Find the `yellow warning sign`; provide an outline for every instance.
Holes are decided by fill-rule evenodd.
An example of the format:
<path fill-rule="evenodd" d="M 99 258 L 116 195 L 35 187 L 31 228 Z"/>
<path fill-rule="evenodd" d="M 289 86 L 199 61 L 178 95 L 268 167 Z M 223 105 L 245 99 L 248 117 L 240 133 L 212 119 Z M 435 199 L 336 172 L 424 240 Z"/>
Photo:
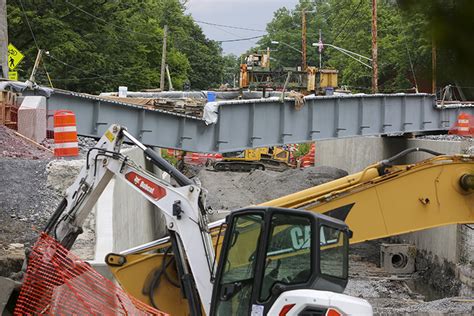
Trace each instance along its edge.
<path fill-rule="evenodd" d="M 17 81 L 18 79 L 18 71 L 9 71 L 8 73 L 8 77 L 10 80 L 14 80 Z"/>
<path fill-rule="evenodd" d="M 10 43 L 8 46 L 8 65 L 10 70 L 14 70 L 22 60 L 24 57 L 24 56 L 15 46 Z"/>

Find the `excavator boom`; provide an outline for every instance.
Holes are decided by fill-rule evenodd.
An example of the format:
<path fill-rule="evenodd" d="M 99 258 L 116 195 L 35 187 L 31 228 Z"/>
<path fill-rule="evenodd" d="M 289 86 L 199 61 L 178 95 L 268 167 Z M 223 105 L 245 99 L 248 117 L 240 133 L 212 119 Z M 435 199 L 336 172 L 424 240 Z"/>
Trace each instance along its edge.
<path fill-rule="evenodd" d="M 354 233 L 350 243 L 356 243 L 451 224 L 466 224 L 474 222 L 474 156 L 464 155 L 449 156 L 441 155 L 411 165 L 391 166 L 383 162 L 368 167 L 361 172 L 324 184 L 270 201 L 261 204 L 261 206 L 267 206 L 303 209 L 328 215 L 337 218 L 346 222 Z"/>

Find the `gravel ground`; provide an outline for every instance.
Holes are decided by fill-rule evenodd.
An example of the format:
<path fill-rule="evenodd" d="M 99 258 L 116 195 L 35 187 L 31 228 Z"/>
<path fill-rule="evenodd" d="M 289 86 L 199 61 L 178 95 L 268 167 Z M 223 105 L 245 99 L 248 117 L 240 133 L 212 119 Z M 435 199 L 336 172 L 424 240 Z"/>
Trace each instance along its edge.
<path fill-rule="evenodd" d="M 75 158 L 64 160 L 53 160 L 52 151 L 43 148 L 52 145 L 52 140 L 42 141 L 44 147 L 35 145 L 19 136 L 4 126 L 0 126 L 0 257 L 0 276 L 10 276 L 12 272 L 20 271 L 24 256 L 24 250 L 32 246 L 41 231 L 59 203 L 64 193 L 64 189 L 72 183 L 81 167 L 83 162 L 74 160 Z M 84 258 L 92 258 L 94 249 L 94 219 L 92 215 L 86 222 L 85 232 L 79 239 L 74 248 L 74 252 Z M 87 148 L 92 147 L 96 142 L 92 139 L 83 137 L 81 152 L 85 154 Z"/>
<path fill-rule="evenodd" d="M 452 141 L 461 141 L 471 138 L 469 137 L 462 136 L 451 134 L 440 134 L 438 135 L 427 135 L 416 137 L 419 139 L 433 140 Z"/>
<path fill-rule="evenodd" d="M 46 166 L 52 157 L 51 152 L 24 139 L 4 126 L 0 126 L 0 225 L 0 248 L 6 249 L 12 243 L 31 245 L 37 235 L 38 230 L 41 230 L 50 214 L 54 211 L 59 199 L 53 190 L 46 186 Z"/>
<path fill-rule="evenodd" d="M 203 187 L 209 191 L 208 198 L 208 203 L 214 210 L 230 210 L 264 202 L 326 182 L 345 176 L 348 172 L 335 168 L 322 166 L 302 169 L 290 169 L 284 172 L 277 172 L 256 170 L 250 173 L 228 172 L 217 172 L 205 169 L 202 169 L 197 176 L 201 182 Z"/>
<path fill-rule="evenodd" d="M 52 158 L 52 152 L 44 149 L 44 147 L 36 146 L 31 142 L 19 136 L 12 130 L 0 124 L 0 158 L 18 158 L 39 160 L 50 159 Z"/>
<path fill-rule="evenodd" d="M 52 157 L 52 152 L 29 141 L 18 135 L 12 130 L 0 124 L 0 249 L 0 276 L 10 276 L 12 272 L 19 271 L 23 261 L 26 247 L 31 246 L 52 212 L 53 212 L 59 199 L 53 190 L 46 186 L 46 166 Z"/>

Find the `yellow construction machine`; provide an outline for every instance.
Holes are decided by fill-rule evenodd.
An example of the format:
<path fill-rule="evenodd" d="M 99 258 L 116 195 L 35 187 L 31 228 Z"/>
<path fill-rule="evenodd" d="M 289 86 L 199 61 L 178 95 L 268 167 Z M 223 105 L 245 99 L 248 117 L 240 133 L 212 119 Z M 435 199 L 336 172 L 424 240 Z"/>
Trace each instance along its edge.
<path fill-rule="evenodd" d="M 465 224 L 474 223 L 474 155 L 457 155 L 449 156 L 423 149 L 409 149 L 391 158 L 369 166 L 362 171 L 327 183 L 264 203 L 258 206 L 288 208 L 305 210 L 314 213 L 321 213 L 346 222 L 353 233 L 350 243 L 357 243 L 450 224 Z M 109 256 L 107 263 L 117 281 L 132 295 L 149 304 L 155 304 L 164 310 L 174 314 L 184 315 L 188 312 L 184 303 L 177 306 L 176 302 L 181 300 L 180 289 L 176 287 L 177 275 L 175 268 L 169 267 L 160 273 L 160 287 L 145 287 L 156 274 L 157 270 L 161 271 L 170 258 L 160 253 L 169 246 L 165 239 Z M 435 157 L 408 165 L 393 165 L 396 159 L 418 150 L 433 153 Z M 221 236 L 225 228 L 224 220 L 210 224 L 216 255 L 219 255 L 222 244 Z M 114 262 L 125 262 L 118 265 Z"/>
<path fill-rule="evenodd" d="M 335 89 L 338 85 L 338 71 L 334 69 L 323 69 L 310 66 L 305 69 L 298 67 L 286 67 L 274 69 L 270 67 L 270 51 L 268 47 L 266 51 L 256 52 L 248 54 L 245 58 L 245 62 L 240 64 L 239 89 L 262 90 L 270 89 L 277 90 L 286 89 L 298 91 L 304 94 L 313 93 L 324 94 L 327 88 Z"/>
<path fill-rule="evenodd" d="M 284 171 L 291 167 L 290 162 L 290 152 L 280 147 L 271 147 L 269 148 L 265 147 L 263 148 L 249 149 L 237 152 L 223 153 L 223 160 L 211 162 L 211 164 L 216 171 L 237 171 L 248 172 L 256 169 L 263 170 L 267 169 L 277 171 Z"/>

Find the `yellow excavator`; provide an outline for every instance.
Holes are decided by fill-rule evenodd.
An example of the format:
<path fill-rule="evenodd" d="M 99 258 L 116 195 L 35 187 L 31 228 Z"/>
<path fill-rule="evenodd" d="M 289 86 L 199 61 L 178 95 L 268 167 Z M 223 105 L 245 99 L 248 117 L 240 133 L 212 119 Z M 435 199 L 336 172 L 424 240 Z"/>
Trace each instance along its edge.
<path fill-rule="evenodd" d="M 450 224 L 465 224 L 474 223 L 474 155 L 455 155 L 449 156 L 424 149 L 415 148 L 406 150 L 391 158 L 366 167 L 363 171 L 308 189 L 260 204 L 264 207 L 277 207 L 306 210 L 310 212 L 321 213 L 346 222 L 353 233 L 350 243 L 357 243 Z M 172 314 L 184 315 L 188 312 L 184 303 L 176 304 L 181 289 L 176 288 L 176 270 L 170 267 L 160 274 L 160 287 L 152 288 L 146 286 L 157 270 L 162 268 L 168 260 L 159 252 L 168 247 L 168 242 L 166 237 L 156 242 L 124 251 L 120 254 L 108 256 L 107 261 L 115 278 L 127 291 L 147 304 L 153 304 Z M 425 151 L 436 156 L 410 165 L 393 165 L 394 161 L 414 151 Z M 224 220 L 209 225 L 218 255 L 220 251 Z M 116 262 L 125 262 L 117 265 Z"/>
<path fill-rule="evenodd" d="M 230 171 L 249 172 L 256 169 L 263 170 L 285 171 L 291 167 L 290 162 L 290 152 L 287 150 L 280 147 L 271 147 L 269 148 L 265 147 L 263 148 L 249 149 L 237 152 L 223 153 L 223 159 L 219 161 L 211 162 L 211 164 L 216 171 Z"/>
<path fill-rule="evenodd" d="M 319 315 L 372 314 L 371 308 L 366 301 L 340 294 L 347 284 L 348 243 L 356 243 L 444 225 L 474 223 L 474 155 L 445 155 L 425 149 L 409 149 L 393 157 L 369 166 L 361 172 L 255 206 L 232 212 L 226 219 L 209 224 L 206 220 L 205 190 L 199 187 L 138 141 L 124 129 L 113 125 L 87 157 L 87 164 L 44 230 L 68 249 L 72 246 L 88 213 L 108 181 L 114 176 L 120 177 L 162 210 L 170 236 L 118 253 L 107 254 L 106 261 L 115 279 L 126 292 L 143 302 L 173 315 L 205 314 L 216 315 L 264 314 L 295 315 L 304 312 L 312 312 Z M 151 161 L 174 178 L 179 187 L 175 188 L 141 169 L 119 153 L 120 143 L 125 136 L 142 149 Z M 435 156 L 411 165 L 395 165 L 394 161 L 414 151 L 427 152 Z"/>

